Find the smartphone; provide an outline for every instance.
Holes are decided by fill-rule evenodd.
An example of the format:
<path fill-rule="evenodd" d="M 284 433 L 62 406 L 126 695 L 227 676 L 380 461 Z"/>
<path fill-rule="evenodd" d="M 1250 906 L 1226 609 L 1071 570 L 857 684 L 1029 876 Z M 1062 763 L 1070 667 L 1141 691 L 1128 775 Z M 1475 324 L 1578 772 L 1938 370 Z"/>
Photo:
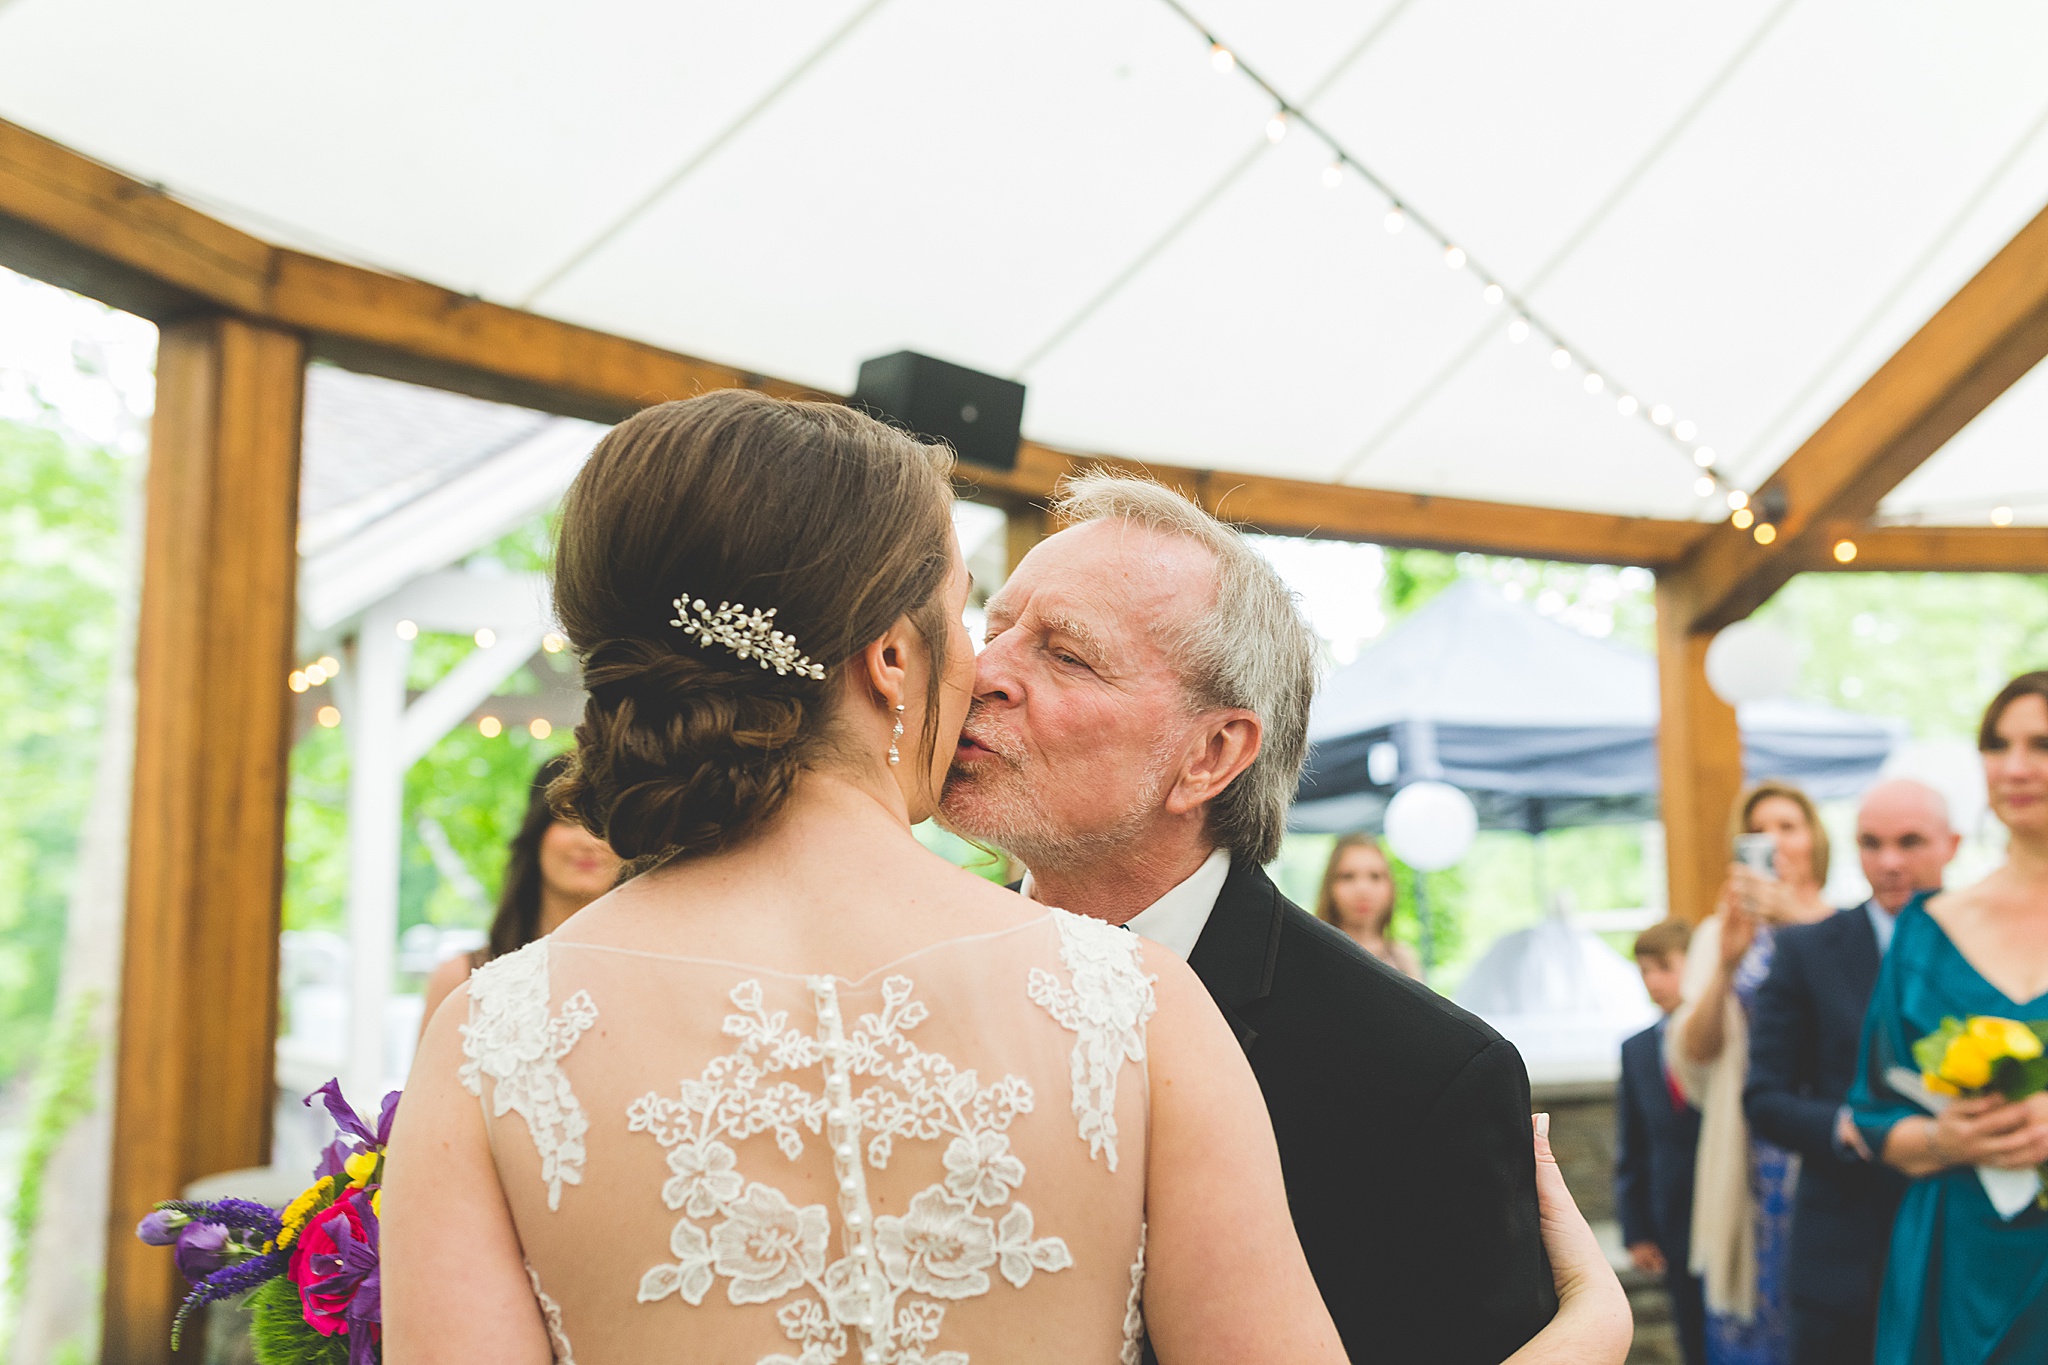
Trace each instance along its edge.
<path fill-rule="evenodd" d="M 1734 843 L 1735 861 L 1740 865 L 1747 867 L 1761 877 L 1774 881 L 1779 878 L 1775 862 L 1777 847 L 1775 836 L 1763 833 L 1746 833 L 1736 836 Z"/>

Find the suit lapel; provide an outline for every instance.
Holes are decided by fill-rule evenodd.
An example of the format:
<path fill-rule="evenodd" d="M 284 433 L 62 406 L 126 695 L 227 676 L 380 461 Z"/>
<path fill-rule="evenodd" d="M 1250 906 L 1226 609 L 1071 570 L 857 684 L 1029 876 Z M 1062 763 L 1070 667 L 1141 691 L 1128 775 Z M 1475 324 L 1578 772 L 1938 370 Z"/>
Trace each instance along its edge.
<path fill-rule="evenodd" d="M 1251 1020 L 1272 989 L 1286 902 L 1262 869 L 1234 859 L 1231 870 L 1188 963 L 1204 983 L 1244 1049 L 1249 1051 L 1258 1034 Z"/>

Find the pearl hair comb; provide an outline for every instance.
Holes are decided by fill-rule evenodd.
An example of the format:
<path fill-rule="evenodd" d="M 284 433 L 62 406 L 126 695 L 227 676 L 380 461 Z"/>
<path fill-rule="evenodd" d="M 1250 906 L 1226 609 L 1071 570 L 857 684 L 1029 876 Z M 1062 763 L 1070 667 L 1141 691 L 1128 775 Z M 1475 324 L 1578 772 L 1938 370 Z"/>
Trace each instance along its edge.
<path fill-rule="evenodd" d="M 669 623 L 696 637 L 701 648 L 716 643 L 733 651 L 742 660 L 754 658 L 762 669 L 773 669 L 779 676 L 791 673 L 821 681 L 825 678 L 825 669 L 800 652 L 794 637 L 773 626 L 776 609 L 750 611 L 742 604 L 720 601 L 715 609 L 707 606 L 705 599 L 683 596 L 672 600 L 678 616 Z"/>

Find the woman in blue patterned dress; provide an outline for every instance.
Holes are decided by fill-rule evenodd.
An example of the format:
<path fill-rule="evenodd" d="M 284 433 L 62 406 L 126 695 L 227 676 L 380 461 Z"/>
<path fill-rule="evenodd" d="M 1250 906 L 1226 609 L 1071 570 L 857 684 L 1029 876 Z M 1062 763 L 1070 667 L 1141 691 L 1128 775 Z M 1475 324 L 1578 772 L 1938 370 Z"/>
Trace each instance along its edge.
<path fill-rule="evenodd" d="M 1832 912 L 1821 896 L 1830 858 L 1826 835 L 1810 798 L 1788 783 L 1764 782 L 1745 792 L 1735 808 L 1734 833 L 1770 834 L 1776 843 L 1775 879 L 1741 866 L 1732 869 L 1717 914 L 1702 925 L 1688 950 L 1683 1003 L 1666 1032 L 1666 1058 L 1676 1082 L 1703 1114 L 1696 1173 L 1691 1269 L 1703 1279 L 1707 1303 L 1707 1348 L 1710 1365 L 1784 1365 L 1790 1354 L 1784 1295 L 1791 1216 L 1799 1157 L 1750 1134 L 1741 1104 L 1748 1057 L 1747 1021 L 1755 993 L 1769 972 L 1776 926 L 1817 921 Z"/>
<path fill-rule="evenodd" d="M 2048 1094 L 2013 1103 L 1992 1099 L 1958 1101 L 1933 1118 L 1891 1083 L 1893 1068 L 1914 1069 L 1910 1045 L 1938 1028 L 1944 1016 L 1990 1015 L 2032 1021 L 2048 1018 L 2048 670 L 2016 677 L 1990 705 L 1979 733 L 1991 807 L 2010 834 L 2006 864 L 1973 887 L 1910 901 L 1902 911 L 1866 1019 L 1858 1082 L 1850 1097 L 1866 1146 L 1912 1178 L 1895 1222 L 1877 1327 L 1877 1365 L 2011 1365 L 2048 1360 L 2048 1210 L 2022 1198 L 1997 1208 L 1975 1166 L 2024 1171 L 2048 1159 Z"/>

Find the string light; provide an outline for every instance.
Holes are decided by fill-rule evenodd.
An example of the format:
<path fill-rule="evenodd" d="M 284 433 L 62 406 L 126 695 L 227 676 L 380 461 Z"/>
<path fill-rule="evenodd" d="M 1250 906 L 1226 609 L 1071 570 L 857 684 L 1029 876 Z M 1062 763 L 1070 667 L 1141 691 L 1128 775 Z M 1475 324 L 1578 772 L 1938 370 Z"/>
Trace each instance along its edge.
<path fill-rule="evenodd" d="M 1747 529 L 1755 521 L 1754 514 L 1746 508 L 1741 508 L 1733 512 L 1730 519 L 1733 525 L 1739 529 Z"/>
<path fill-rule="evenodd" d="M 1695 496 L 1701 498 L 1711 497 L 1715 489 L 1715 484 L 1712 478 L 1704 475 L 1695 480 L 1694 487 Z"/>
<path fill-rule="evenodd" d="M 1410 218 L 1440 247 L 1446 265 L 1456 271 L 1472 265 L 1482 280 L 1482 295 L 1488 304 L 1512 303 L 1518 313 L 1506 329 L 1509 342 L 1518 343 L 1539 331 L 1554 345 L 1553 364 L 1561 371 L 1571 369 L 1574 354 L 1560 329 L 1550 326 L 1507 288 L 1446 231 L 1413 209 L 1379 174 L 1363 163 L 1326 128 L 1288 98 L 1266 78 L 1243 61 L 1178 0 L 1162 1 L 1208 45 L 1212 68 L 1219 73 L 1239 72 L 1272 101 L 1273 111 L 1265 127 L 1269 143 L 1279 143 L 1297 122 L 1329 149 L 1333 162 L 1322 172 L 1325 185 L 1333 189 L 1342 183 L 1347 169 L 1384 197 L 1387 207 L 1382 223 L 1389 235 L 1402 232 Z M 1685 421 L 1678 431 L 1664 431 L 1665 437 L 1683 450 L 1697 434 L 1697 426 Z M 1607 386 L 1607 371 L 1587 363 L 1587 392 L 1599 393 Z M 1657 404 L 1647 413 L 1656 428 L 1668 428 L 1674 417 L 1669 404 Z M 1635 417 L 1645 405 L 1627 394 L 1616 405 L 1623 417 Z M 1699 465 L 1719 487 L 1722 478 L 1706 464 Z"/>
<path fill-rule="evenodd" d="M 1699 446 L 1693 453 L 1693 457 L 1696 464 L 1703 469 L 1711 469 L 1715 462 L 1716 454 L 1712 448 L 1705 446 Z"/>
<path fill-rule="evenodd" d="M 328 677 L 326 670 L 317 662 L 307 666 L 303 671 L 302 675 L 309 685 L 316 686 L 324 684 Z"/>
<path fill-rule="evenodd" d="M 2002 527 L 2011 525 L 2014 519 L 2014 513 L 2012 508 L 2008 506 L 1998 506 L 1991 511 L 1989 519 L 1993 525 Z"/>
<path fill-rule="evenodd" d="M 503 727 L 499 719 L 494 716 L 487 715 L 480 718 L 478 725 L 479 732 L 486 738 L 496 738 L 501 734 Z"/>
<path fill-rule="evenodd" d="M 396 623 L 395 631 L 398 638 L 406 641 L 410 641 L 416 638 L 418 634 L 417 624 L 409 620 L 402 620 Z"/>
<path fill-rule="evenodd" d="M 337 677 L 340 667 L 339 661 L 332 656 L 323 655 L 316 662 L 329 678 Z"/>
<path fill-rule="evenodd" d="M 303 693 L 308 690 L 310 684 L 304 672 L 295 670 L 288 677 L 288 688 L 295 693 Z"/>
<path fill-rule="evenodd" d="M 340 724 L 341 718 L 339 710 L 331 704 L 320 708 L 316 713 L 315 718 L 318 724 L 325 728 L 335 728 Z"/>
<path fill-rule="evenodd" d="M 1731 510 L 1740 511 L 1747 507 L 1748 497 L 1744 491 L 1737 489 L 1730 491 L 1727 495 L 1727 503 Z"/>
<path fill-rule="evenodd" d="M 1769 545 L 1776 539 L 1777 533 L 1775 526 L 1767 521 L 1757 524 L 1752 534 L 1759 545 Z"/>
<path fill-rule="evenodd" d="M 491 628 L 483 627 L 476 630 L 473 638 L 478 648 L 487 649 L 494 647 L 496 640 L 495 632 Z"/>
<path fill-rule="evenodd" d="M 1832 551 L 1834 559 L 1838 562 L 1846 564 L 1852 562 L 1857 556 L 1858 548 L 1852 540 L 1844 539 L 1835 543 Z"/>
<path fill-rule="evenodd" d="M 535 717 L 528 725 L 528 729 L 533 738 L 545 740 L 552 735 L 552 727 L 550 722 L 544 718 Z"/>
<path fill-rule="evenodd" d="M 542 637 L 542 649 L 548 653 L 560 653 L 566 647 L 567 641 L 563 636 L 555 632 L 549 632 Z"/>

